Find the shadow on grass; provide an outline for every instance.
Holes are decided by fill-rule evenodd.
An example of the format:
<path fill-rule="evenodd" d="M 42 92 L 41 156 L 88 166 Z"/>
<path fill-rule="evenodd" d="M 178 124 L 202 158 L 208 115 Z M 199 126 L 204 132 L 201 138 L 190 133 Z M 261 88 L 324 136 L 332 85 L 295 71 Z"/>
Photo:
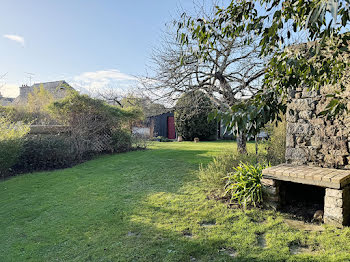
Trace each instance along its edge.
<path fill-rule="evenodd" d="M 130 261 L 285 261 L 292 258 L 287 241 L 284 248 L 266 247 L 265 235 L 258 230 L 262 230 L 256 222 L 257 217 L 259 218 L 261 214 L 245 214 L 240 210 L 229 210 L 222 204 L 206 200 L 202 193 L 192 191 L 200 190 L 192 185 L 186 186 L 175 193 L 164 192 L 151 194 L 142 202 L 142 210 L 136 208 L 130 218 L 129 229 L 138 232 L 138 236 L 133 238 L 133 256 L 129 257 Z M 294 256 L 293 261 L 302 261 L 302 257 Z M 310 255 L 303 258 L 310 261 L 314 256 Z M 280 222 L 276 222 L 276 227 L 280 226 Z M 260 245 L 263 240 L 264 246 Z"/>
<path fill-rule="evenodd" d="M 204 149 L 174 145 L 180 148 L 168 147 L 101 157 L 68 169 L 23 175 L 0 183 L 0 261 L 125 261 L 226 261 L 231 259 L 239 261 L 283 261 L 288 257 L 288 247 L 269 249 L 261 249 L 257 242 L 257 233 L 260 229 L 255 227 L 249 216 L 239 214 L 227 209 L 225 205 L 207 199 L 198 183 L 195 173 L 200 163 L 209 163 L 214 153 Z M 215 224 L 204 226 L 208 221 L 215 221 Z"/>

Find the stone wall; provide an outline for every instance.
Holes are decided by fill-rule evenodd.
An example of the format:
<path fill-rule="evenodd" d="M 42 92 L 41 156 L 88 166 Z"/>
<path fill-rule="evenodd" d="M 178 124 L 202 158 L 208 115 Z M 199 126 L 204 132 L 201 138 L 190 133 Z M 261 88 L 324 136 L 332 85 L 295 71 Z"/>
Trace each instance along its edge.
<path fill-rule="evenodd" d="M 339 225 L 337 226 L 345 225 L 349 225 L 350 217 L 350 187 L 348 186 L 339 190 L 328 188 L 326 188 L 325 200 L 324 211 L 324 222 L 330 224 Z"/>
<path fill-rule="evenodd" d="M 323 87 L 322 92 L 318 91 L 314 91 L 310 92 L 303 88 L 290 91 L 287 112 L 286 158 L 287 163 L 300 165 L 305 164 L 315 166 L 346 169 L 350 169 L 350 116 L 339 116 L 333 120 L 328 120 L 323 117 L 319 117 L 318 114 L 323 111 L 330 99 L 326 97 L 328 89 Z"/>

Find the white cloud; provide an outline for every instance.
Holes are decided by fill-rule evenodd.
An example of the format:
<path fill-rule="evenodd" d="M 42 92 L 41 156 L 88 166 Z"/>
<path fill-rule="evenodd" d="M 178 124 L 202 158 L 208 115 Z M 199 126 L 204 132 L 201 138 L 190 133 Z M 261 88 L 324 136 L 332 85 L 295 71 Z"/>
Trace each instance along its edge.
<path fill-rule="evenodd" d="M 3 34 L 3 37 L 8 39 L 19 43 L 24 47 L 25 43 L 24 38 L 22 36 L 9 34 L 5 34 L 4 36 Z"/>
<path fill-rule="evenodd" d="M 103 70 L 92 72 L 85 72 L 79 75 L 74 77 L 71 81 L 69 81 L 72 86 L 78 90 L 84 93 L 88 93 L 92 95 L 95 95 L 106 90 L 112 89 L 118 91 L 122 94 L 126 93 L 132 89 L 137 86 L 138 80 L 136 77 L 123 73 L 118 70 L 114 69 L 108 70 Z"/>
<path fill-rule="evenodd" d="M 0 87 L 0 93 L 5 97 L 11 97 L 13 98 L 18 96 L 19 94 L 19 86 L 16 84 L 5 84 Z"/>

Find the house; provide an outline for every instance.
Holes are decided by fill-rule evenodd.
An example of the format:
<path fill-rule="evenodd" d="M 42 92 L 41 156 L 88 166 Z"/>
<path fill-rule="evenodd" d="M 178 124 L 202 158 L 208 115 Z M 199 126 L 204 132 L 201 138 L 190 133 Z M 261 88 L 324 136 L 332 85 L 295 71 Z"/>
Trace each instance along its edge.
<path fill-rule="evenodd" d="M 169 139 L 175 139 L 177 136 L 175 129 L 174 113 L 174 109 L 168 109 L 168 111 L 164 113 L 147 117 L 146 124 L 147 128 L 144 127 L 140 128 L 135 128 L 134 133 L 145 134 L 155 137 L 160 136 L 165 137 Z M 217 134 L 215 139 L 224 140 L 235 140 L 235 135 L 230 131 L 226 131 L 226 129 L 222 122 L 223 121 L 218 122 L 218 127 Z M 258 135 L 258 139 L 267 139 L 268 135 L 266 131 L 261 131 Z"/>
<path fill-rule="evenodd" d="M 0 106 L 8 106 L 12 104 L 14 99 L 15 98 L 3 97 L 1 93 L 0 94 Z"/>
<path fill-rule="evenodd" d="M 174 115 L 174 110 L 170 108 L 167 112 L 160 114 L 152 116 L 147 117 L 147 125 L 151 128 L 153 132 L 152 131 L 154 137 L 160 136 L 165 137 L 169 139 L 174 139 L 178 136 L 176 136 L 175 126 Z"/>
<path fill-rule="evenodd" d="M 55 101 L 63 98 L 67 96 L 71 90 L 75 89 L 69 85 L 66 81 L 62 80 L 59 81 L 47 82 L 33 84 L 32 86 L 24 85 L 23 84 L 20 88 L 20 92 L 19 96 L 14 99 L 11 104 L 12 105 L 16 106 L 21 105 L 25 105 L 28 101 L 28 96 L 29 94 L 34 92 L 35 89 L 43 88 L 51 93 Z"/>

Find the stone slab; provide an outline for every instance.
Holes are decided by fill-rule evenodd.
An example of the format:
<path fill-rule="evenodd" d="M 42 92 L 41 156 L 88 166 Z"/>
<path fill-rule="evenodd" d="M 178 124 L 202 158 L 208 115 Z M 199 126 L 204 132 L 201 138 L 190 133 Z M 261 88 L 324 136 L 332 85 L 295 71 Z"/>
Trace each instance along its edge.
<path fill-rule="evenodd" d="M 305 166 L 307 165 L 300 165 L 283 164 L 269 168 L 263 170 L 263 177 L 267 179 L 273 179 L 277 180 L 288 181 L 298 183 L 318 186 L 337 189 L 341 189 L 350 183 L 350 170 L 344 170 L 328 168 Z"/>

